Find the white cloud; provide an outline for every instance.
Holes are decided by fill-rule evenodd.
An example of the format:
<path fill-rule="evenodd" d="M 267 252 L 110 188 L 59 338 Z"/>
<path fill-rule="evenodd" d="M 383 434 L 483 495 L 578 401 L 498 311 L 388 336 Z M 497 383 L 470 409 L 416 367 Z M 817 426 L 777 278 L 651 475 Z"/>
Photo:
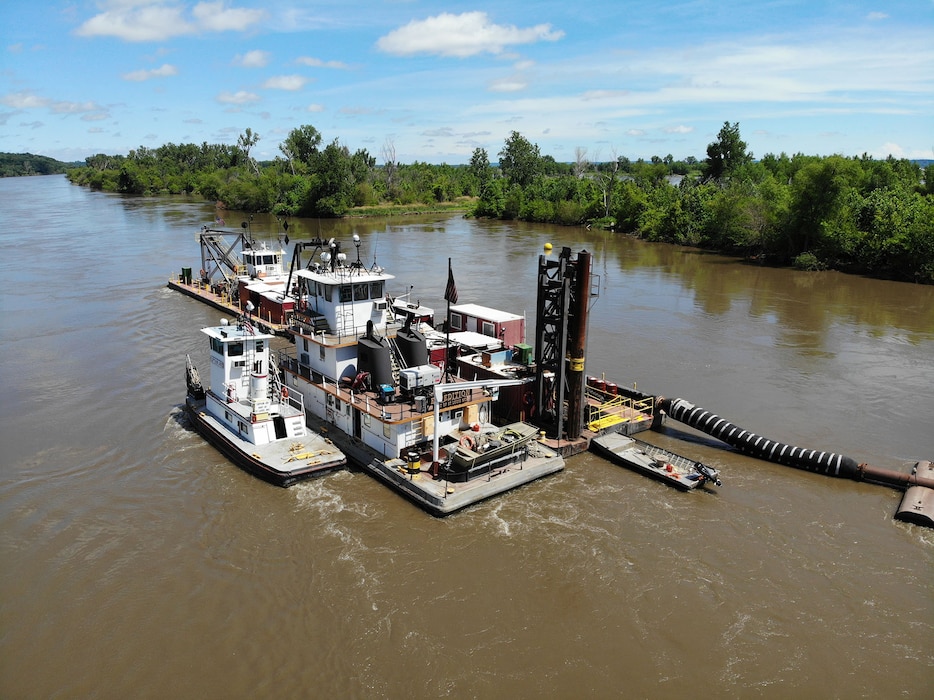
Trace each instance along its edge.
<path fill-rule="evenodd" d="M 306 77 L 298 75 L 291 75 L 287 76 L 278 76 L 267 79 L 262 86 L 267 89 L 277 89 L 291 91 L 296 91 L 301 89 L 309 81 Z"/>
<path fill-rule="evenodd" d="M 82 115 L 83 120 L 93 120 L 104 119 L 109 116 L 109 111 L 93 101 L 76 102 L 63 100 L 57 101 L 38 96 L 28 91 L 12 93 L 0 97 L 0 103 L 20 111 L 31 109 L 48 108 L 53 114 L 74 115 Z"/>
<path fill-rule="evenodd" d="M 889 18 L 888 14 L 884 12 L 870 12 L 866 17 L 871 21 L 879 21 L 884 20 Z"/>
<path fill-rule="evenodd" d="M 297 64 L 313 67 L 320 67 L 336 69 L 346 69 L 350 66 L 342 62 L 338 61 L 326 61 L 312 57 L 299 57 L 296 61 Z"/>
<path fill-rule="evenodd" d="M 264 67 L 270 62 L 270 56 L 269 52 L 258 50 L 253 50 L 241 55 L 238 54 L 234 59 L 234 64 L 250 68 Z"/>
<path fill-rule="evenodd" d="M 177 75 L 178 72 L 175 66 L 168 64 L 164 64 L 160 68 L 149 70 L 140 70 L 127 73 L 122 76 L 125 80 L 134 81 L 145 81 L 151 78 L 171 76 Z"/>
<path fill-rule="evenodd" d="M 239 91 L 235 93 L 225 92 L 220 93 L 216 98 L 219 102 L 227 104 L 241 105 L 254 103 L 259 101 L 260 97 L 256 94 L 245 91 Z"/>
<path fill-rule="evenodd" d="M 227 8 L 223 2 L 201 2 L 194 7 L 192 13 L 201 28 L 210 31 L 218 32 L 229 31 L 244 31 L 254 24 L 258 23 L 266 13 L 260 9 L 247 9 Z"/>
<path fill-rule="evenodd" d="M 523 80 L 519 78 L 502 78 L 492 82 L 489 87 L 490 91 L 497 92 L 517 92 L 523 90 L 527 87 L 527 83 Z"/>
<path fill-rule="evenodd" d="M 565 35 L 563 31 L 553 31 L 550 24 L 542 24 L 523 29 L 510 25 L 493 24 L 485 12 L 474 11 L 457 15 L 445 13 L 423 20 L 416 20 L 380 38 L 376 43 L 379 49 L 388 53 L 401 56 L 412 55 L 420 53 L 463 58 L 483 53 L 499 54 L 508 46 L 533 43 L 539 41 L 557 41 Z"/>
<path fill-rule="evenodd" d="M 694 127 L 683 125 L 679 125 L 677 126 L 664 128 L 663 131 L 669 134 L 686 134 L 694 132 Z"/>
<path fill-rule="evenodd" d="M 261 20 L 265 15 L 264 10 L 227 8 L 222 2 L 200 2 L 192 10 L 190 16 L 185 16 L 185 7 L 175 4 L 169 4 L 163 0 L 110 0 L 104 4 L 107 9 L 83 23 L 76 31 L 77 35 L 90 37 L 109 36 L 133 42 L 162 41 L 175 37 L 205 32 L 244 31 Z"/>
<path fill-rule="evenodd" d="M 114 2 L 114 7 L 95 16 L 80 26 L 75 32 L 80 36 L 111 36 L 130 41 L 158 41 L 177 36 L 189 34 L 195 32 L 195 27 L 183 17 L 182 8 L 177 6 L 148 5 L 143 7 L 128 7 Z"/>
<path fill-rule="evenodd" d="M 52 112 L 60 114 L 76 114 L 99 111 L 100 107 L 91 101 L 82 102 L 58 101 L 51 104 Z"/>
<path fill-rule="evenodd" d="M 323 112 L 325 109 L 323 105 L 317 104 L 309 104 L 305 111 L 312 113 Z"/>
<path fill-rule="evenodd" d="M 4 105 L 18 109 L 28 109 L 45 107 L 50 104 L 50 100 L 38 96 L 26 91 L 11 93 L 3 96 L 0 100 Z"/>

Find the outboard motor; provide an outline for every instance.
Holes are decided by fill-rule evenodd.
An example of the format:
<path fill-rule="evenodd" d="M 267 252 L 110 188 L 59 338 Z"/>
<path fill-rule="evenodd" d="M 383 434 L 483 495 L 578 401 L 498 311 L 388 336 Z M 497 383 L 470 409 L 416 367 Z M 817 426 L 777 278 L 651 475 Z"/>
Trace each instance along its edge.
<path fill-rule="evenodd" d="M 700 462 L 696 462 L 694 466 L 695 470 L 704 478 L 712 482 L 717 486 L 722 486 L 722 483 L 718 477 L 718 473 L 714 470 Z"/>

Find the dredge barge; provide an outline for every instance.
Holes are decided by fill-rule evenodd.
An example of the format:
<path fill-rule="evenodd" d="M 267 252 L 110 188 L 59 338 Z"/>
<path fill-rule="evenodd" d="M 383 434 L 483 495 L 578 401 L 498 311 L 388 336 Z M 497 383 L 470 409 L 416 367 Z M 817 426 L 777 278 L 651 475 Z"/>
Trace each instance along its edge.
<path fill-rule="evenodd" d="M 375 264 L 368 268 L 360 262 L 360 239 L 355 235 L 356 260 L 350 263 L 335 240 L 297 243 L 289 271 L 285 274 L 280 250 L 272 261 L 278 268 L 262 270 L 253 243 L 242 239 L 242 258 L 250 261 L 245 269 L 229 255 L 232 246 L 218 247 L 215 230 L 202 232 L 201 286 L 210 286 L 210 295 L 237 286 L 236 310 L 260 307 L 260 327 L 291 339 L 292 349 L 279 355 L 283 387 L 301 398 L 308 426 L 326 436 L 356 464 L 435 515 L 443 515 L 563 469 L 565 458 L 589 449 L 627 467 L 681 487 L 721 484 L 716 470 L 677 455 L 659 456 L 653 446 L 627 439 L 635 433 L 659 426 L 669 417 L 703 430 L 752 456 L 820 473 L 882 484 L 906 490 L 896 518 L 934 527 L 934 466 L 918 461 L 910 475 L 866 465 L 844 456 L 777 443 L 745 431 L 681 399 L 668 400 L 584 375 L 589 303 L 598 292 L 589 252 L 573 255 L 568 247 L 555 257 L 539 256 L 535 347 L 525 344 L 524 318 L 473 304 L 457 305 L 457 293 L 449 267 L 447 318 L 438 328 L 433 325 L 433 311 L 389 296 L 387 286 L 394 277 Z M 169 286 L 212 303 L 191 291 L 191 275 L 187 281 Z M 300 250 L 313 245 L 316 254 L 303 265 Z M 212 273 L 223 268 L 224 283 L 209 284 Z M 280 280 L 282 284 L 269 298 L 267 286 Z"/>

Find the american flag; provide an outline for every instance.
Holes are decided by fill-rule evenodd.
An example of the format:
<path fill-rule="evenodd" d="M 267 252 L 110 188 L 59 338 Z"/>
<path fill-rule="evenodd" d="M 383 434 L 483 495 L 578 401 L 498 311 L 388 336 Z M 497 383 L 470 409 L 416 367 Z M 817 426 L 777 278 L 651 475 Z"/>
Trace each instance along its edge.
<path fill-rule="evenodd" d="M 448 279 L 444 295 L 445 300 L 452 304 L 456 304 L 458 300 L 458 294 L 452 271 L 450 258 L 449 261 L 449 272 Z"/>

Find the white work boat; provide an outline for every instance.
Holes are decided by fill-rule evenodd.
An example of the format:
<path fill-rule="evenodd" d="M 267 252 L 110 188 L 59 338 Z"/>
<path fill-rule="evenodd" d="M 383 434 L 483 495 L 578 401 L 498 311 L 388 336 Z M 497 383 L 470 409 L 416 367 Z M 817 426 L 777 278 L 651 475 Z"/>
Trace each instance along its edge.
<path fill-rule="evenodd" d="M 210 380 L 207 390 L 203 387 L 197 370 L 188 356 L 186 361 L 187 409 L 192 425 L 211 443 L 237 465 L 254 475 L 279 486 L 289 486 L 300 480 L 341 467 L 347 462 L 344 454 L 328 440 L 306 428 L 303 398 L 299 392 L 290 392 L 282 383 L 270 349 L 272 335 L 255 331 L 248 320 L 241 318 L 235 326 L 223 319 L 220 326 L 201 329 L 210 339 Z"/>

